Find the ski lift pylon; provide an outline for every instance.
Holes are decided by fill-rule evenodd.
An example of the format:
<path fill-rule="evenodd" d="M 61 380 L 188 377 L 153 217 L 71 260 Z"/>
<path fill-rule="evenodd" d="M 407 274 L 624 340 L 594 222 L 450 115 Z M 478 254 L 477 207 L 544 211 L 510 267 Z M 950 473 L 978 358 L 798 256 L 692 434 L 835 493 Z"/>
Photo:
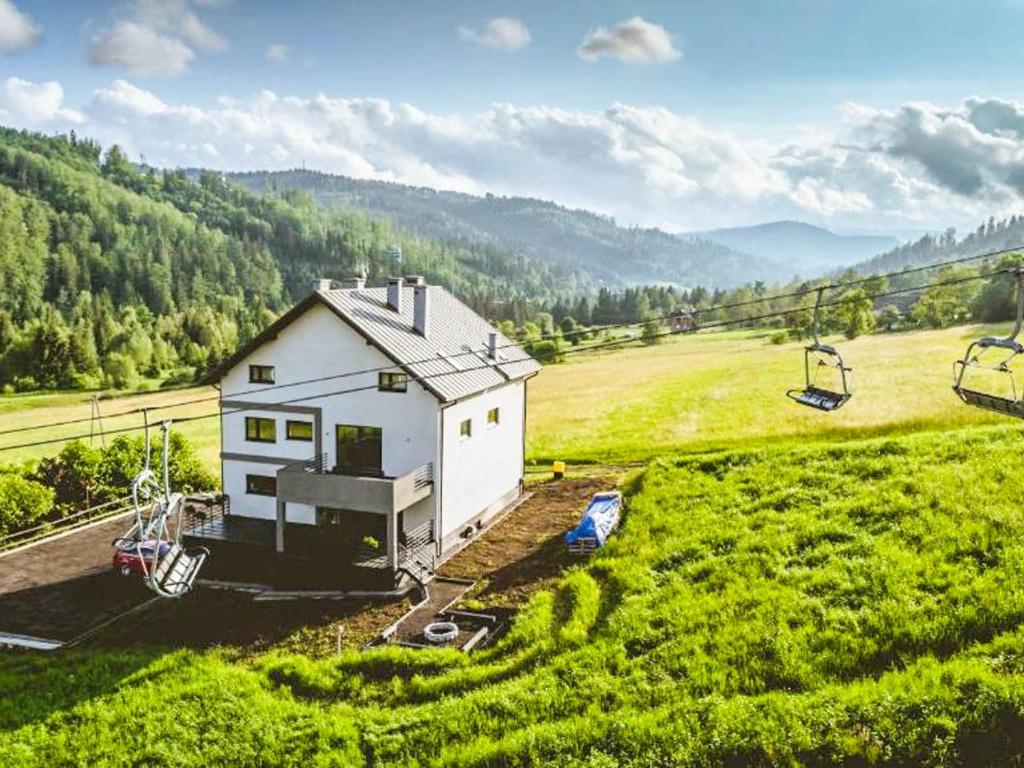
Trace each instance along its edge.
<path fill-rule="evenodd" d="M 1024 418 L 1024 401 L 1019 396 L 1015 380 L 1009 364 L 1013 359 L 1024 353 L 1024 346 L 1017 339 L 1024 321 L 1024 267 L 1016 267 L 1008 272 L 1015 277 L 1017 300 L 1015 325 L 1008 337 L 984 337 L 972 342 L 962 358 L 954 362 L 954 378 L 953 389 L 965 404 L 1019 418 Z M 970 371 L 991 371 L 1006 375 L 1010 388 L 1010 397 L 984 392 L 964 385 L 966 374 Z M 990 348 L 1004 349 L 1010 353 L 994 365 L 983 364 L 980 360 L 981 355 Z"/>
<path fill-rule="evenodd" d="M 790 389 L 786 395 L 800 404 L 825 411 L 834 411 L 846 403 L 852 396 L 852 389 L 849 375 L 853 370 L 846 365 L 838 351 L 832 346 L 821 343 L 819 337 L 819 321 L 822 296 L 827 287 L 822 285 L 817 290 L 812 322 L 812 330 L 813 342 L 804 349 L 805 370 L 805 386 L 801 389 Z M 838 375 L 839 388 L 829 388 L 817 385 L 817 375 L 822 368 L 832 368 Z M 813 364 L 812 374 L 812 358 L 817 361 Z"/>
<path fill-rule="evenodd" d="M 134 548 L 143 570 L 143 580 L 147 587 L 161 597 L 172 598 L 180 597 L 189 592 L 209 552 L 206 548 L 184 548 L 181 543 L 181 524 L 185 496 L 170 491 L 169 464 L 169 443 L 170 421 L 161 424 L 163 441 L 162 464 L 162 478 L 151 469 L 151 444 L 148 410 L 142 409 L 144 419 L 145 449 L 144 468 L 133 478 L 131 492 L 135 518 L 134 526 L 114 545 L 129 542 Z M 148 553 L 143 552 L 144 544 Z"/>

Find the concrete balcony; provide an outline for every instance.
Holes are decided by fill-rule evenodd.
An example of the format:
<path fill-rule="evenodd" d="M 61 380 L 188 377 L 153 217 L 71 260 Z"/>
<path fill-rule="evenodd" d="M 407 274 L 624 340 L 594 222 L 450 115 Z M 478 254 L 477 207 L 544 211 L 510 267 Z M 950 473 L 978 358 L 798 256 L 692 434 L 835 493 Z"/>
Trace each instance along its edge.
<path fill-rule="evenodd" d="M 407 474 L 397 477 L 373 477 L 338 474 L 326 470 L 326 454 L 315 459 L 286 466 L 277 471 L 277 498 L 279 502 L 303 504 L 312 506 L 380 514 L 390 517 L 431 495 L 433 491 L 433 464 L 428 463 Z"/>

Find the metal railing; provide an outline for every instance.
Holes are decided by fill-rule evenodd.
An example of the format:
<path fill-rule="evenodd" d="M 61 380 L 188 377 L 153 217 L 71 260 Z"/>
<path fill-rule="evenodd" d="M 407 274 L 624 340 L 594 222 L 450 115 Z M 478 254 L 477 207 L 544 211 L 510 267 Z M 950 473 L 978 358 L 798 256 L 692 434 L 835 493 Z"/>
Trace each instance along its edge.
<path fill-rule="evenodd" d="M 47 522 L 0 537 L 0 554 L 26 545 L 38 542 L 55 535 L 78 529 L 102 519 L 114 518 L 130 510 L 130 499 L 126 497 L 85 509 L 59 519 Z"/>
<path fill-rule="evenodd" d="M 328 457 L 327 453 L 325 452 L 310 459 L 289 463 L 282 468 L 287 471 L 301 471 L 309 473 L 322 474 L 326 472 Z"/>
<path fill-rule="evenodd" d="M 433 483 L 433 462 L 428 462 L 412 472 L 415 489 L 421 489 Z"/>

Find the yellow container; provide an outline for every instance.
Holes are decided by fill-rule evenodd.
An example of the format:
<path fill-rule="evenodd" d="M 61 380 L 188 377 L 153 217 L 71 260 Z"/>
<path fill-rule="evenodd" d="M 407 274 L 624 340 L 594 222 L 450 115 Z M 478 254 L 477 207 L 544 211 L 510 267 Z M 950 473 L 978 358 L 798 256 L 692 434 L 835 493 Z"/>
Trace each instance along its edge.
<path fill-rule="evenodd" d="M 553 475 L 555 479 L 562 479 L 565 474 L 565 468 L 566 466 L 564 461 L 554 461 L 552 464 L 552 469 Z"/>

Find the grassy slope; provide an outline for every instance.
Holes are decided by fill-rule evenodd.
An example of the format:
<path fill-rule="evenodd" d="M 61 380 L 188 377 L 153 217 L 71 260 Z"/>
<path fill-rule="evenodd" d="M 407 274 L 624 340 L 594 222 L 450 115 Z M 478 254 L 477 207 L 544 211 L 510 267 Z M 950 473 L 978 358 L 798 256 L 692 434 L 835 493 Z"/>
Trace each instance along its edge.
<path fill-rule="evenodd" d="M 68 420 L 90 418 L 92 393 L 61 392 L 59 393 L 0 396 L 0 431 Z M 204 386 L 182 391 L 155 392 L 99 401 L 104 430 L 112 430 L 142 425 L 142 416 L 137 409 L 208 397 L 216 397 L 216 390 Z M 219 419 L 212 418 L 182 424 L 178 429 L 196 445 L 201 459 L 219 474 Z M 73 436 L 90 435 L 89 421 L 84 423 L 0 436 L 0 445 L 11 445 Z M 61 444 L 50 444 L 0 453 L 0 464 L 22 463 L 59 452 Z M 176 418 L 217 412 L 216 400 L 150 413 L 153 422 L 172 416 Z M 121 412 L 129 415 L 113 417 Z"/>
<path fill-rule="evenodd" d="M 565 364 L 547 367 L 529 384 L 529 457 L 537 461 L 559 458 L 575 461 L 637 461 L 674 451 L 692 451 L 823 438 L 842 439 L 997 422 L 998 418 L 963 407 L 949 389 L 952 361 L 963 353 L 969 339 L 994 331 L 989 325 L 965 328 L 863 337 L 852 342 L 836 341 L 854 369 L 857 392 L 853 401 L 837 414 L 825 415 L 794 405 L 783 393 L 803 380 L 801 344 L 770 345 L 761 334 L 721 333 L 674 338 L 659 346 L 569 356 Z M 88 394 L 0 397 L 0 418 L 5 428 L 89 416 Z M 141 405 L 174 402 L 214 393 L 208 388 L 103 401 L 103 414 L 135 410 Z M 211 467 L 216 467 L 220 441 L 216 418 L 181 426 Z M 0 437 L 0 445 L 88 432 L 88 424 Z M 0 462 L 38 458 L 58 450 L 53 445 L 0 453 Z M 212 412 L 216 405 L 208 403 L 153 414 L 161 418 Z M 141 421 L 138 415 L 103 421 L 106 427 L 128 426 Z"/>
<path fill-rule="evenodd" d="M 548 367 L 530 384 L 528 456 L 536 460 L 562 458 L 571 460 L 620 461 L 644 459 L 678 450 L 695 451 L 820 439 L 848 439 L 998 422 L 998 417 L 963 407 L 950 388 L 953 360 L 963 355 L 969 340 L 1004 328 L 973 326 L 945 330 L 865 336 L 854 340 L 832 339 L 854 370 L 855 398 L 840 411 L 829 415 L 795 405 L 784 393 L 803 382 L 802 344 L 770 345 L 763 336 L 734 332 L 682 337 L 652 348 L 634 348 L 596 358 L 583 354 L 561 365 Z"/>
<path fill-rule="evenodd" d="M 1024 751 L 1024 487 L 1013 481 L 1020 461 L 1020 429 L 997 427 L 788 449 L 769 448 L 657 460 L 639 479 L 627 523 L 604 551 L 564 579 L 556 593 L 536 596 L 503 643 L 469 659 L 456 654 L 389 650 L 322 661 L 272 655 L 241 666 L 218 654 L 68 654 L 0 659 L 0 765 L 127 765 L 138 759 L 153 765 L 480 764 L 789 764 L 793 763 L 1004 764 Z"/>

